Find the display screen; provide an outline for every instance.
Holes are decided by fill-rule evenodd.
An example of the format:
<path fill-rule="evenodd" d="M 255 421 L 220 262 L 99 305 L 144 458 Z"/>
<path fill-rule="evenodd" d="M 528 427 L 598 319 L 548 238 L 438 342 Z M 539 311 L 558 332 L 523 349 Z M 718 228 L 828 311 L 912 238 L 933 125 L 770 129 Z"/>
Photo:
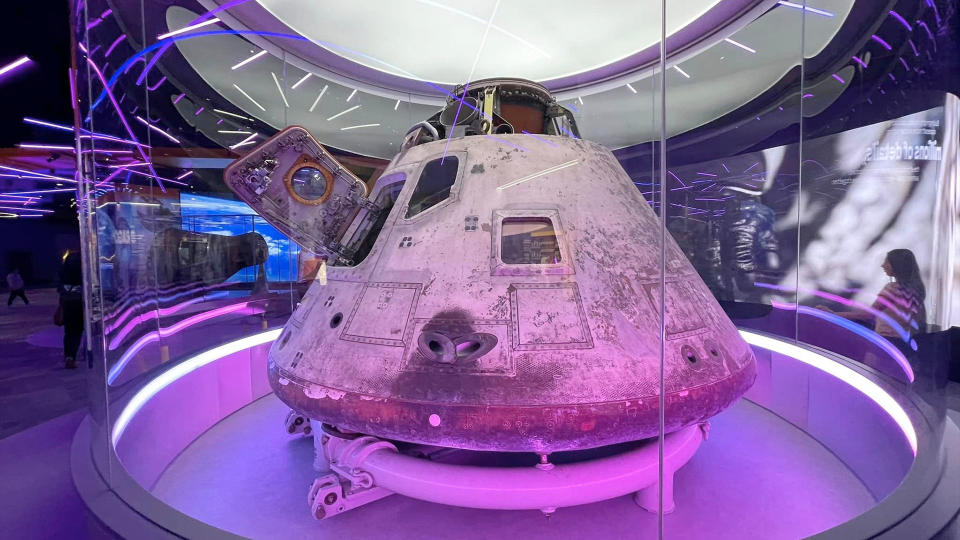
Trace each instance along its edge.
<path fill-rule="evenodd" d="M 297 277 L 297 258 L 300 247 L 268 223 L 243 202 L 214 196 L 182 193 L 180 203 L 182 227 L 186 231 L 232 236 L 250 232 L 258 233 L 266 240 L 269 251 L 268 259 L 265 264 L 267 280 L 273 282 L 294 281 Z M 256 278 L 257 267 L 249 267 L 241 270 L 229 278 L 228 282 L 253 282 Z"/>

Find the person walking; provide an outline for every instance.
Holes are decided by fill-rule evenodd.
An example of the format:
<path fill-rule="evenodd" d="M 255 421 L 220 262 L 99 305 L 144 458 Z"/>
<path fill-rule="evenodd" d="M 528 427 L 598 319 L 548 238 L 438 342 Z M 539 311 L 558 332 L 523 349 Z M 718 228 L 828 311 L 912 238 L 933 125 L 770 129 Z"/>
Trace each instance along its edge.
<path fill-rule="evenodd" d="M 6 277 L 7 283 L 10 289 L 10 294 L 8 300 L 8 307 L 11 306 L 16 297 L 20 297 L 26 305 L 29 305 L 29 301 L 25 294 L 25 285 L 18 268 L 13 268 L 10 273 Z"/>
<path fill-rule="evenodd" d="M 76 369 L 76 362 L 84 329 L 82 283 L 81 261 L 79 253 L 72 252 L 67 255 L 60 271 L 60 283 L 58 287 L 59 301 L 58 314 L 64 328 L 64 337 L 63 341 L 65 365 L 67 369 Z"/>

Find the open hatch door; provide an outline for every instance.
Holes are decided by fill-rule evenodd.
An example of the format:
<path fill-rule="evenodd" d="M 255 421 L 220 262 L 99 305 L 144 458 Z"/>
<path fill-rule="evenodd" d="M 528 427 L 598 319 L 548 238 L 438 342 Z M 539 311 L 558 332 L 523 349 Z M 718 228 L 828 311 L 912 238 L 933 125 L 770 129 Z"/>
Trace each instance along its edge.
<path fill-rule="evenodd" d="M 303 127 L 293 126 L 278 133 L 226 168 L 225 181 L 229 189 L 275 227 L 303 247 L 319 255 L 325 255 L 335 259 L 344 255 L 343 238 L 361 210 L 376 210 L 367 198 L 368 190 L 364 182 L 343 166 Z"/>

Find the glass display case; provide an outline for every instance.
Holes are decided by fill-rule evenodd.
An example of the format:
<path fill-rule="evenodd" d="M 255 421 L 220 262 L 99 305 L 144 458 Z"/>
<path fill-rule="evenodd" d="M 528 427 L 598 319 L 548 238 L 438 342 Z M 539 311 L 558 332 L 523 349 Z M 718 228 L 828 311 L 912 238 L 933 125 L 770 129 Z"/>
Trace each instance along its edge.
<path fill-rule="evenodd" d="M 957 162 L 959 105 L 949 74 L 957 65 L 952 2 L 912 0 L 884 3 L 855 0 L 547 3 L 411 1 L 340 4 L 262 0 L 73 0 L 74 67 L 72 71 L 86 315 L 85 360 L 93 367 L 91 414 L 74 443 L 77 486 L 100 519 L 120 534 L 271 537 L 315 534 L 412 537 L 449 536 L 603 537 L 862 537 L 888 530 L 933 534 L 949 519 L 915 517 L 957 467 L 944 456 L 960 435 L 945 413 L 951 354 L 948 329 L 960 320 Z"/>

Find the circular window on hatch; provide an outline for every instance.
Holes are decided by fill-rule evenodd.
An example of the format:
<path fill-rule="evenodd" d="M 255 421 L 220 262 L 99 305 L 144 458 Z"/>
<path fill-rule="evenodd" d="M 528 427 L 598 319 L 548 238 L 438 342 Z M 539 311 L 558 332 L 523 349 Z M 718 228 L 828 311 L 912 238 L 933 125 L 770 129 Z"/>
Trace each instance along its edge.
<path fill-rule="evenodd" d="M 330 196 L 333 186 L 333 179 L 331 173 L 313 161 L 303 158 L 291 170 L 287 178 L 287 188 L 295 199 L 304 204 L 321 204 Z"/>

